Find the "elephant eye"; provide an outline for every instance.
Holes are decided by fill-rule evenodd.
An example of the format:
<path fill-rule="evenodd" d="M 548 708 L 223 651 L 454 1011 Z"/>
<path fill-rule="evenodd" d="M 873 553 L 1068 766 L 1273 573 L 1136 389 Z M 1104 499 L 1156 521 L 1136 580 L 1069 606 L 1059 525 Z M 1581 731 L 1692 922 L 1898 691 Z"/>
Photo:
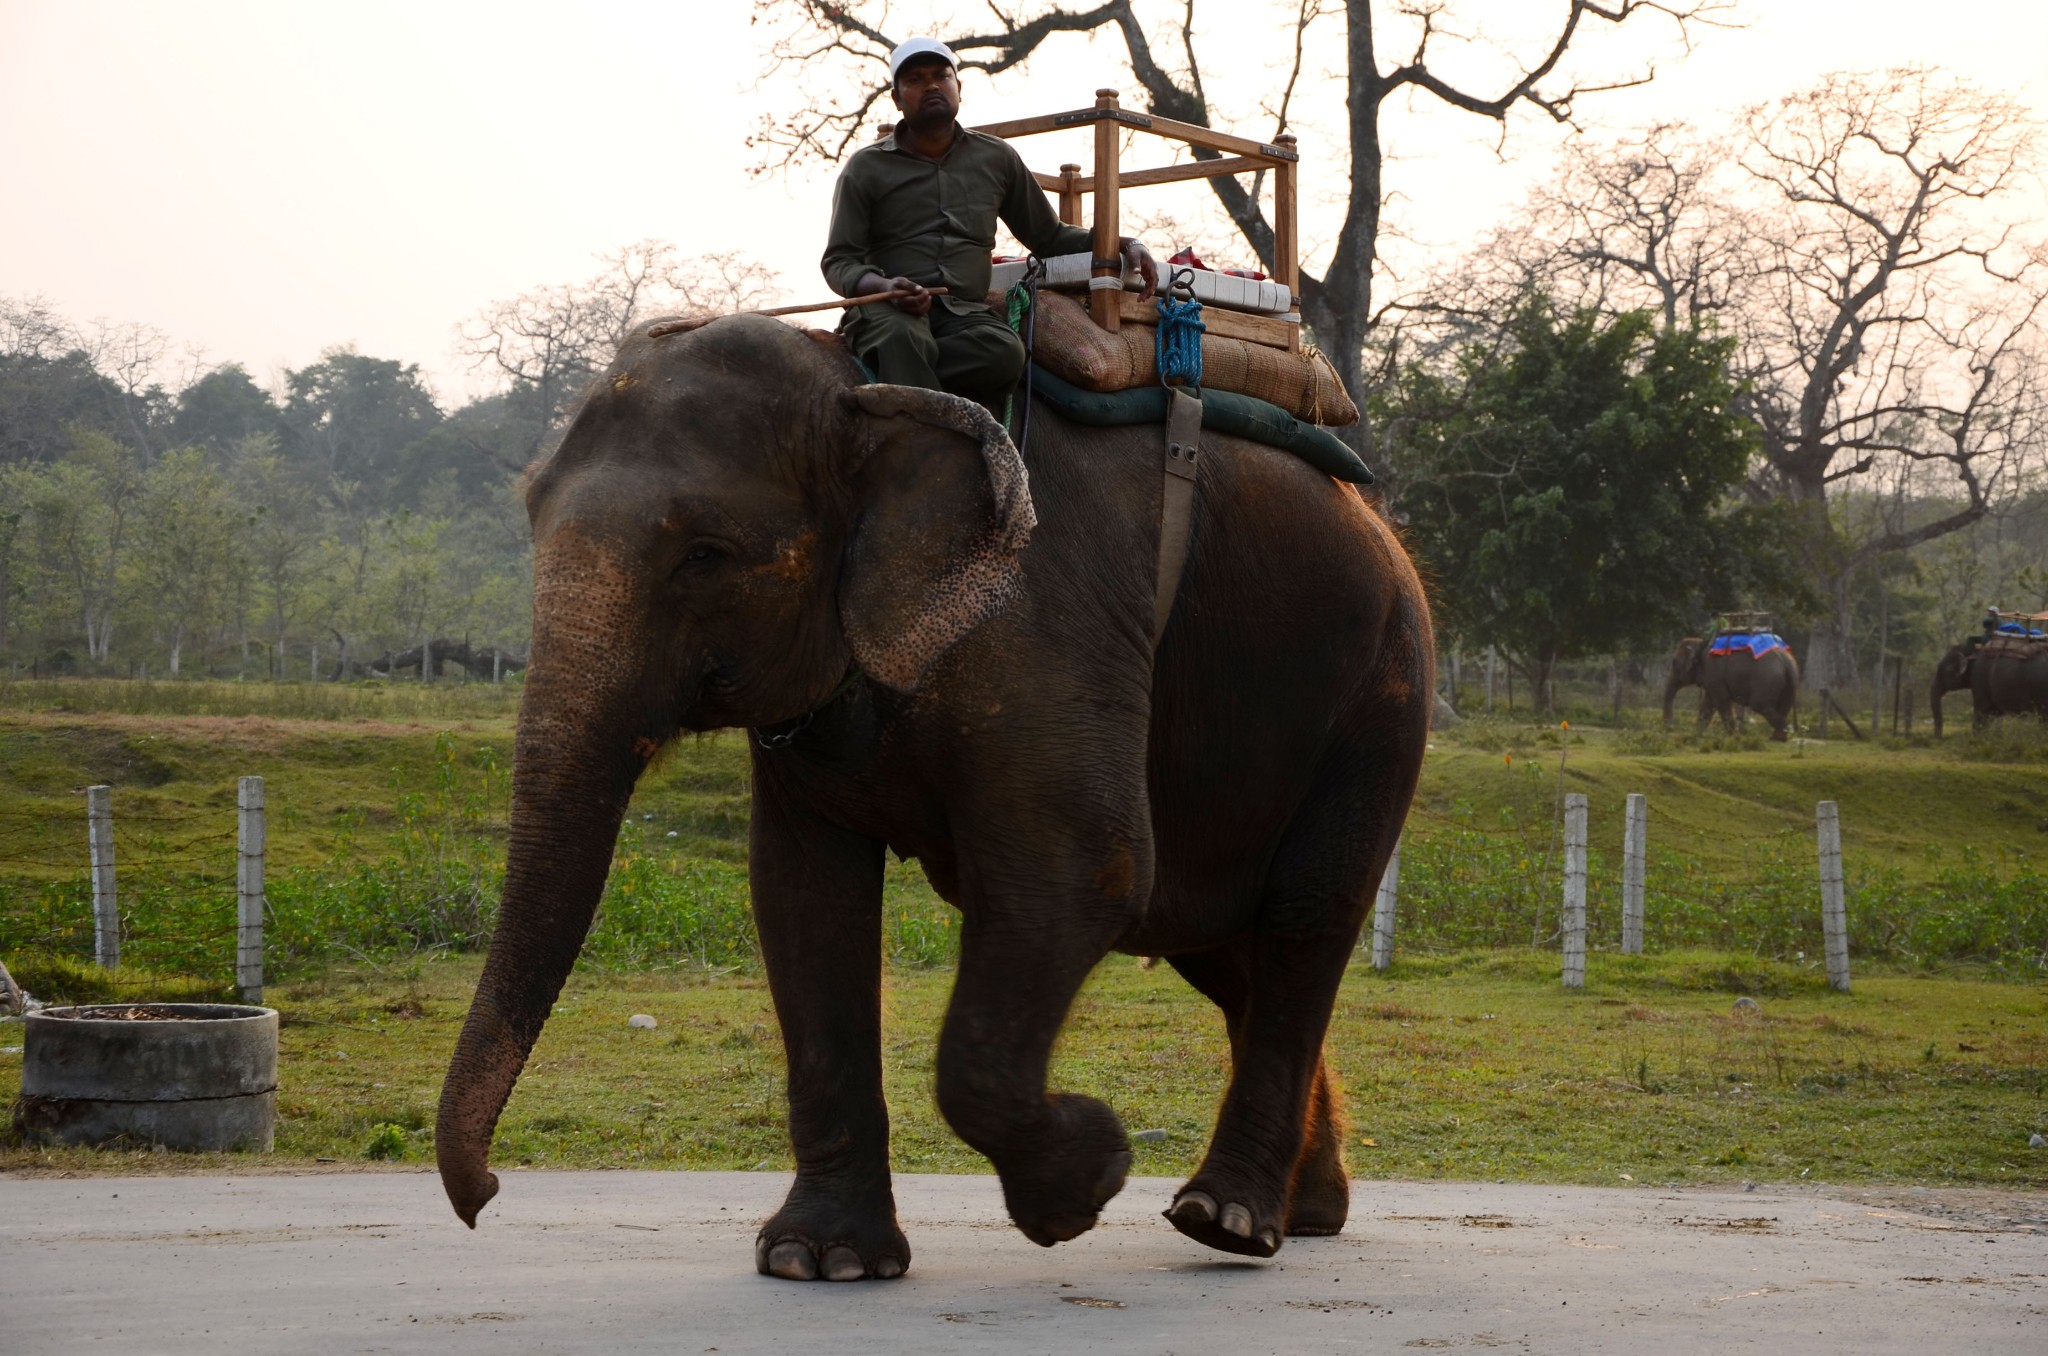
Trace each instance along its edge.
<path fill-rule="evenodd" d="M 727 557 L 727 551 L 717 543 L 708 541 L 697 541 L 686 547 L 678 563 L 678 569 L 691 568 L 701 568 L 718 563 Z"/>

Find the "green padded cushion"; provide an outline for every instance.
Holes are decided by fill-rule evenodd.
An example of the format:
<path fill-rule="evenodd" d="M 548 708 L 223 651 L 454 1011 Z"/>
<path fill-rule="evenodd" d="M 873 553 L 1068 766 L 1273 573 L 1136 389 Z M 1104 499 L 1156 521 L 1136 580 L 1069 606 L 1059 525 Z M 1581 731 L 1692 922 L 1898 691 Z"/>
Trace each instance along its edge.
<path fill-rule="evenodd" d="M 1201 394 L 1204 427 L 1241 436 L 1292 453 L 1332 478 L 1358 484 L 1373 484 L 1374 476 L 1354 451 L 1326 428 L 1303 422 L 1271 402 L 1232 392 L 1204 388 Z M 1109 426 L 1166 423 L 1170 393 L 1161 385 L 1114 392 L 1096 392 L 1083 389 L 1034 364 L 1031 380 L 1034 393 L 1067 418 L 1083 424 Z"/>

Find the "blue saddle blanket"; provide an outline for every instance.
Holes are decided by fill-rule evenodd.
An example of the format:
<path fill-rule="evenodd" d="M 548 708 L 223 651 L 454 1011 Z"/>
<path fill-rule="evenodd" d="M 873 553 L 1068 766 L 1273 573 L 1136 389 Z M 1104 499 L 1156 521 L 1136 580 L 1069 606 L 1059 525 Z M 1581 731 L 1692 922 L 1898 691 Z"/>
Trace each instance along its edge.
<path fill-rule="evenodd" d="M 2032 628 L 2020 622 L 2015 621 L 2001 624 L 1997 629 L 1996 634 L 2026 638 L 2036 638 L 2048 636 L 2048 630 Z"/>
<path fill-rule="evenodd" d="M 1710 655 L 1719 656 L 1746 652 L 1753 658 L 1759 658 L 1776 650 L 1789 649 L 1787 643 L 1776 634 L 1765 632 L 1749 633 L 1725 633 L 1717 635 L 1712 640 L 1709 651 Z"/>

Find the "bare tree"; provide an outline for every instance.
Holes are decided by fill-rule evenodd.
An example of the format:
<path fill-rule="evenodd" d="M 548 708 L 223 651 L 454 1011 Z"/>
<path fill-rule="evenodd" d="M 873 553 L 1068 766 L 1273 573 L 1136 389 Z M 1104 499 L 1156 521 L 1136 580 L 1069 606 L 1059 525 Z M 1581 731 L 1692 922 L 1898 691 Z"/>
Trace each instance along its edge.
<path fill-rule="evenodd" d="M 1380 117 L 1385 104 L 1405 91 L 1424 93 L 1446 106 L 1505 125 L 1511 113 L 1525 109 L 1571 126 L 1581 97 L 1645 83 L 1654 76 L 1650 67 L 1602 80 L 1576 79 L 1560 68 L 1587 21 L 1618 26 L 1645 14 L 1664 19 L 1689 43 L 1697 26 L 1724 24 L 1734 15 L 1734 0 L 1562 0 L 1555 28 L 1539 48 L 1509 57 L 1515 72 L 1491 90 L 1468 90 L 1431 64 L 1436 47 L 1472 39 L 1452 22 L 1481 5 L 1443 0 L 1341 0 L 1287 0 L 1294 28 L 1293 61 L 1281 99 L 1269 111 L 1283 132 L 1315 25 L 1343 14 L 1348 147 L 1340 169 L 1348 184 L 1339 225 L 1322 272 L 1301 271 L 1303 317 L 1361 407 L 1365 405 L 1364 347 L 1374 323 L 1373 282 L 1385 195 Z M 767 74 L 794 71 L 802 81 L 823 67 L 838 85 L 808 84 L 804 106 L 765 123 L 751 141 L 773 163 L 841 159 L 852 150 L 870 114 L 887 95 L 886 53 L 907 35 L 884 0 L 755 0 L 755 19 L 780 28 L 769 50 Z M 1022 66 L 1054 35 L 1114 30 L 1123 43 L 1128 66 L 1154 114 L 1210 127 L 1211 111 L 1197 46 L 1195 0 L 1181 0 L 1172 30 L 1174 53 L 1160 54 L 1135 0 L 1108 0 L 1085 10 L 1049 3 L 1016 10 L 991 4 L 992 29 L 945 37 L 966 68 L 994 75 Z M 1274 232 L 1255 180 L 1243 176 L 1206 180 L 1235 228 L 1267 268 L 1273 267 Z M 1375 10 L 1389 11 L 1408 56 L 1383 67 L 1376 42 L 1386 21 Z M 1369 436 L 1361 426 L 1352 436 L 1369 453 Z M 1216 152 L 1196 149 L 1197 159 L 1215 159 Z"/>
<path fill-rule="evenodd" d="M 1719 195 L 1710 168 L 1726 161 L 1725 147 L 1699 138 L 1683 125 L 1658 125 L 1604 155 L 1571 154 L 1556 182 L 1536 194 L 1534 211 L 1561 224 L 1562 233 L 1544 277 L 1554 286 L 1576 275 L 1589 285 L 1576 298 L 1560 287 L 1560 300 L 1607 310 L 1630 309 L 1648 300 L 1667 327 L 1697 326 L 1738 304 L 1756 271 L 1748 214 Z"/>
<path fill-rule="evenodd" d="M 469 360 L 472 370 L 493 366 L 511 384 L 531 391 L 540 433 L 556 421 L 591 375 L 600 369 L 635 326 L 656 315 L 705 315 L 770 305 L 778 292 L 773 271 L 735 251 L 685 258 L 668 242 L 648 238 L 600 255 L 602 268 L 583 283 L 547 286 L 487 306 L 459 327 L 456 352 Z"/>
<path fill-rule="evenodd" d="M 2048 412 L 2042 321 L 2048 318 L 2048 252 L 1999 217 L 2028 176 L 2036 126 L 2015 102 L 1920 69 L 1828 76 L 1810 90 L 1745 112 L 1732 145 L 1661 127 L 1609 149 L 1576 151 L 1555 185 L 1536 195 L 1524 219 L 1503 229 L 1449 290 L 1457 312 L 1485 311 L 1507 287 L 1537 283 L 1568 304 L 1657 311 L 1671 326 L 1712 320 L 1737 337 L 1747 407 L 1763 435 L 1751 495 L 1786 498 L 1805 508 L 1812 575 L 1831 607 L 1818 624 L 1808 671 L 1818 684 L 1851 681 L 1848 602 L 1855 577 L 1881 559 L 1975 524 L 2021 488 L 2029 457 L 2039 460 Z M 1829 511 L 1831 492 L 1883 479 L 1894 511 L 1846 517 Z"/>
<path fill-rule="evenodd" d="M 2020 240 L 1997 211 L 2028 179 L 2037 128 L 2025 110 L 2010 99 L 1917 68 L 1872 75 L 1832 75 L 1810 91 L 1748 113 L 1740 165 L 1765 200 L 1756 220 L 1762 262 L 1745 314 L 1744 355 L 1772 487 L 1811 510 L 1818 576 L 1836 605 L 1815 632 L 1813 663 L 1817 683 L 1849 679 L 1847 595 L 1855 573 L 1880 555 L 1902 551 L 1982 520 L 2016 483 L 2027 454 L 2039 455 L 2045 416 L 2041 319 L 2048 296 L 2048 250 Z M 1826 504 L 1830 487 L 1888 465 L 1902 465 L 1919 491 L 1953 498 L 1954 511 L 1910 525 L 1894 521 L 1856 540 L 1841 541 L 1830 529 Z"/>
<path fill-rule="evenodd" d="M 0 297 L 0 357 L 18 357 L 46 361 L 54 360 L 78 344 L 75 332 L 69 323 L 41 296 L 19 297 Z"/>
<path fill-rule="evenodd" d="M 77 344 L 87 354 L 94 368 L 113 382 L 120 392 L 118 409 L 110 412 L 126 424 L 145 466 L 153 465 L 158 453 L 152 435 L 152 425 L 158 422 L 170 403 L 158 373 L 170 349 L 170 336 L 153 326 L 132 322 L 113 324 L 102 318 L 95 321 L 91 330 L 78 333 Z"/>

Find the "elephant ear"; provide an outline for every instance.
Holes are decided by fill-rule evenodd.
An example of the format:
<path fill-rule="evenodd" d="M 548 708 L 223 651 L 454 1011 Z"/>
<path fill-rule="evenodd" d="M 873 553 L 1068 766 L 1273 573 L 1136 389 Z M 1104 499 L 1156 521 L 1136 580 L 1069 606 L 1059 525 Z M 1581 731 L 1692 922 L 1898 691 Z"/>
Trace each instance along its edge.
<path fill-rule="evenodd" d="M 868 437 L 853 478 L 860 504 L 840 589 L 840 618 L 860 669 L 871 678 L 899 691 L 913 690 L 939 656 L 973 628 L 1001 611 L 1015 595 L 1019 554 L 1036 522 L 1022 459 L 1000 424 L 975 402 L 936 391 L 889 384 L 854 388 L 842 397 L 860 416 Z"/>

